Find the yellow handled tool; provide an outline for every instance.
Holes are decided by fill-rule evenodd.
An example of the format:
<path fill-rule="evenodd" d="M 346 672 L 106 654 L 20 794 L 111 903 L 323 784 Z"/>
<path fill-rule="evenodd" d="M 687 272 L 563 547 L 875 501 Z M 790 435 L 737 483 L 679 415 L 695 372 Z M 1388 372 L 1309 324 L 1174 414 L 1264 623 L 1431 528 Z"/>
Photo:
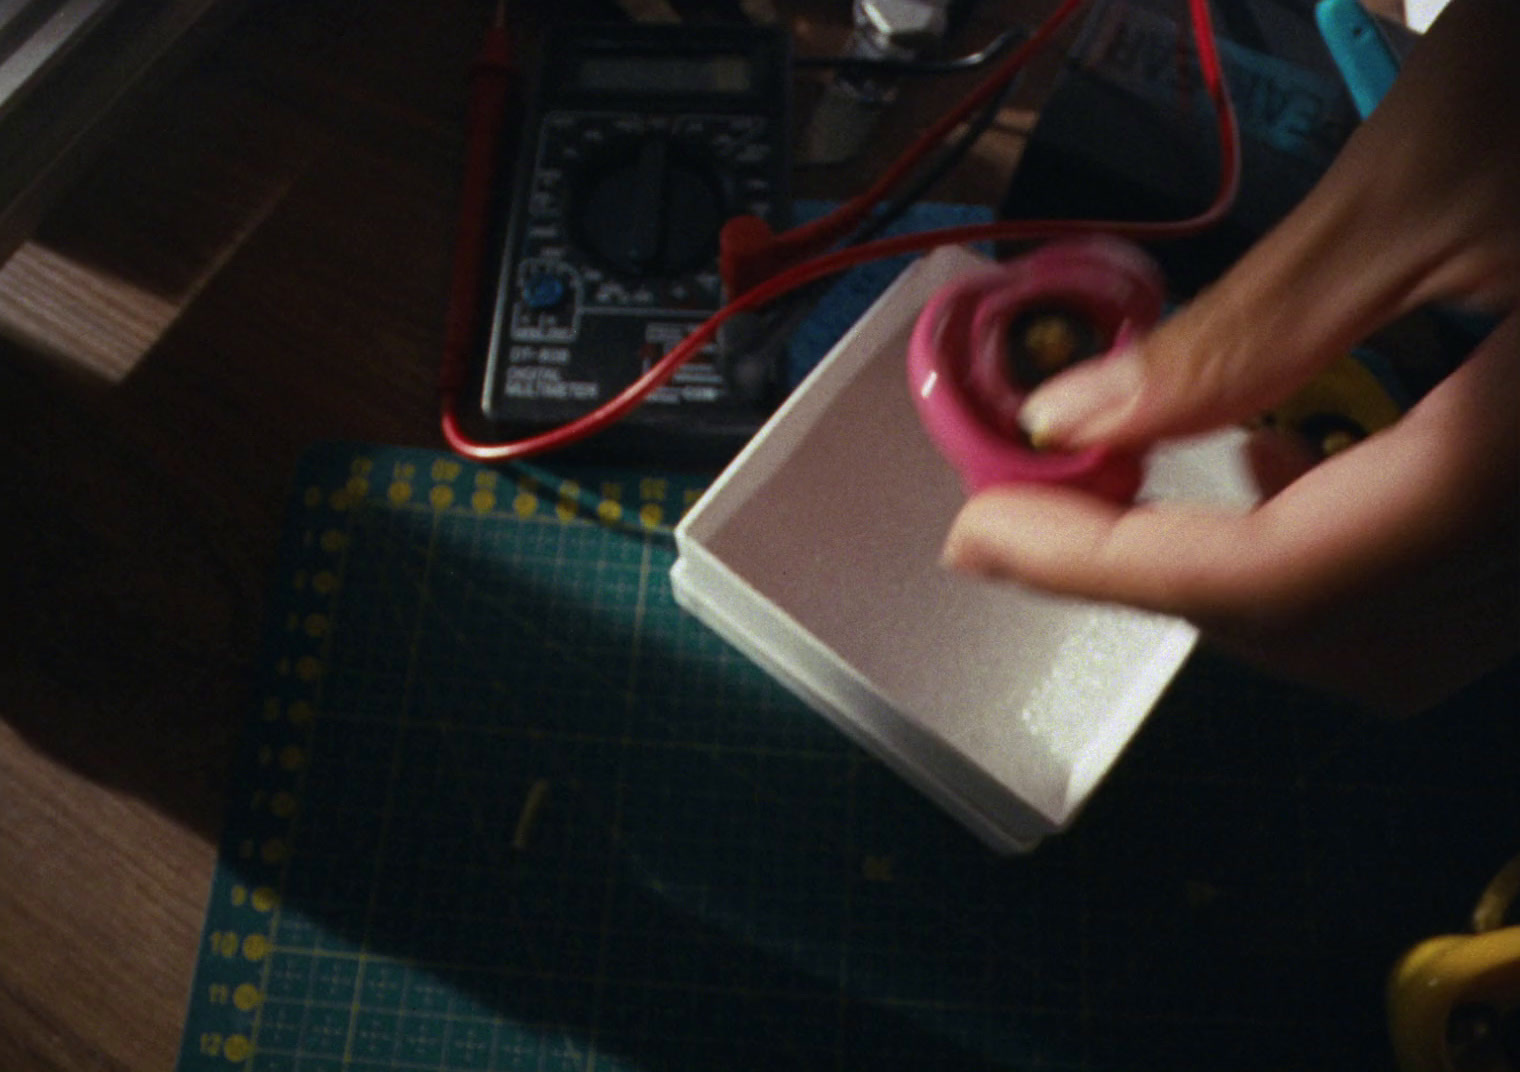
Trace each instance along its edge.
<path fill-rule="evenodd" d="M 1401 1072 L 1520 1072 L 1520 925 L 1502 925 L 1520 890 L 1520 859 L 1517 855 L 1489 884 L 1473 913 L 1473 934 L 1434 937 L 1413 948 L 1396 964 L 1389 982 L 1388 1011 L 1391 1036 Z"/>

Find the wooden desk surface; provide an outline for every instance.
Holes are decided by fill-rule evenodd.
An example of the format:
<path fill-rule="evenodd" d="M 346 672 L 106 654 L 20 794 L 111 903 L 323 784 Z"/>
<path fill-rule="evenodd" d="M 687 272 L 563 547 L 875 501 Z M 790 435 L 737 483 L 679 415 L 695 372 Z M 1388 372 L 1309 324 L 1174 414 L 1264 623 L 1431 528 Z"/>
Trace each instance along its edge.
<path fill-rule="evenodd" d="M 0 315 L 27 331 L 30 342 L 0 341 L 0 602 L 6 621 L 0 652 L 0 1069 L 164 1069 L 174 1064 L 224 801 L 224 775 L 243 720 L 286 486 L 303 447 L 332 437 L 439 446 L 433 400 L 462 151 L 465 77 L 493 5 L 485 0 L 276 0 L 258 4 L 134 120 L 111 151 L 60 200 L 34 241 L 0 271 Z M 962 197 L 993 199 L 1007 175 L 996 160 L 978 156 L 959 182 Z M 873 162 L 806 177 L 799 193 L 848 190 L 872 172 Z M 965 41 L 974 44 L 1018 5 L 986 4 Z M 885 142 L 904 142 L 928 110 L 907 106 Z M 829 47 L 839 27 L 808 23 L 804 46 Z M 813 5 L 840 18 L 847 3 Z"/>

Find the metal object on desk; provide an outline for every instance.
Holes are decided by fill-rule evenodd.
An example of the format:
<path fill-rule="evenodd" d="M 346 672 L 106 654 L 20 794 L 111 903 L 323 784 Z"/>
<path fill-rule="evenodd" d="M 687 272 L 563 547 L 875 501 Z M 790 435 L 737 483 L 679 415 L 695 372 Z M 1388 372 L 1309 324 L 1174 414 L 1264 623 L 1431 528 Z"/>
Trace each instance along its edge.
<path fill-rule="evenodd" d="M 801 156 L 809 164 L 833 164 L 852 159 L 870 139 L 882 114 L 896 98 L 895 83 L 877 76 L 841 72 L 827 87 L 805 130 Z M 849 58 L 911 60 L 940 43 L 945 33 L 951 0 L 854 0 L 854 28 L 845 52 Z"/>

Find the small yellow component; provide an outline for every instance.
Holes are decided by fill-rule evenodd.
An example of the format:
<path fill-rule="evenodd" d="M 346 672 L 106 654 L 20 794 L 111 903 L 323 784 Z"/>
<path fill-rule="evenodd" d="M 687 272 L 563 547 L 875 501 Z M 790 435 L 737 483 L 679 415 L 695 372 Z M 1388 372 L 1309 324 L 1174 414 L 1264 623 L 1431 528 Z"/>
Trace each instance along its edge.
<path fill-rule="evenodd" d="M 1345 430 L 1338 430 L 1329 432 L 1323 436 L 1319 444 L 1319 448 L 1325 457 L 1330 457 L 1350 447 L 1358 441 L 1355 435 Z"/>
<path fill-rule="evenodd" d="M 1030 307 L 1019 313 L 1007 326 L 1007 366 L 1004 371 L 1012 387 L 1019 393 L 1031 392 L 1042 383 L 1084 360 L 1095 357 L 1111 345 L 1102 328 L 1087 314 L 1079 309 L 1058 304 Z"/>
<path fill-rule="evenodd" d="M 512 838 L 512 848 L 517 851 L 526 851 L 532 831 L 539 813 L 549 793 L 550 783 L 545 779 L 536 779 L 529 788 Z"/>
<path fill-rule="evenodd" d="M 1050 375 L 1071 364 L 1080 342 L 1069 319 L 1064 315 L 1050 314 L 1038 318 L 1027 328 L 1023 340 L 1023 347 L 1043 374 Z"/>
<path fill-rule="evenodd" d="M 1474 909 L 1472 917 L 1472 927 L 1475 932 L 1480 933 L 1497 929 L 1503 924 L 1507 913 L 1520 895 L 1520 856 L 1516 856 L 1509 861 L 1488 884 Z"/>
<path fill-rule="evenodd" d="M 1301 437 L 1307 446 L 1321 458 L 1327 458 L 1355 444 L 1364 438 L 1395 423 L 1401 415 L 1401 409 L 1374 375 L 1351 354 L 1340 357 L 1295 394 L 1272 411 L 1268 419 L 1278 427 Z"/>

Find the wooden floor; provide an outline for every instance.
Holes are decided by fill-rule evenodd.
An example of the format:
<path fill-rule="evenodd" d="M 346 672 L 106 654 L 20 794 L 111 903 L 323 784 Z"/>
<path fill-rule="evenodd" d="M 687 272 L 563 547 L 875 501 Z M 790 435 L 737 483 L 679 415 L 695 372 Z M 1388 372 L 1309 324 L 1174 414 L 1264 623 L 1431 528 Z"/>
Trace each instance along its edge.
<path fill-rule="evenodd" d="M 0 270 L 0 528 L 0 996 L 0 1070 L 167 1069 L 174 1064 L 222 812 L 227 765 L 244 716 L 286 485 L 305 446 L 332 437 L 439 446 L 433 399 L 463 146 L 466 74 L 494 4 L 484 0 L 260 0 L 187 71 L 137 113 L 79 184 L 64 193 L 39 233 Z M 959 183 L 962 196 L 991 198 L 1007 175 L 979 157 Z M 855 189 L 876 162 L 807 176 L 801 192 Z M 902 142 L 928 112 L 910 101 L 880 151 Z M 830 46 L 828 20 L 804 27 L 804 45 Z M 835 15 L 848 4 L 814 5 Z"/>

